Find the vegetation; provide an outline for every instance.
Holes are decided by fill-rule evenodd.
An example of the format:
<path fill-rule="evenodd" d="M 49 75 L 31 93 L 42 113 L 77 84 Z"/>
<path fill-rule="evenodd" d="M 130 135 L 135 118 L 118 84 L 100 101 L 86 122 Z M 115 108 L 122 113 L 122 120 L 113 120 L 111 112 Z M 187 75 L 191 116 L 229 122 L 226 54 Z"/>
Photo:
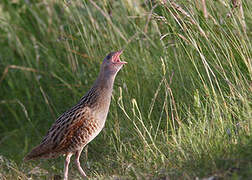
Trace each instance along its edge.
<path fill-rule="evenodd" d="M 82 166 L 91 179 L 190 179 L 215 177 L 217 179 L 249 179 L 252 175 L 252 140 L 251 136 L 252 114 L 252 0 L 238 1 L 221 0 L 211 1 L 194 1 L 190 0 L 172 1 L 161 1 L 105 0 L 101 1 L 69 0 L 60 1 L 16 0 L 2 0 L 0 4 L 0 179 L 57 179 L 63 172 L 64 157 L 57 159 L 36 161 L 25 163 L 21 161 L 31 148 L 39 143 L 55 119 L 62 113 L 77 102 L 91 86 L 98 74 L 99 66 L 106 54 L 113 50 L 124 48 L 122 59 L 129 62 L 117 76 L 111 107 L 105 129 L 86 149 L 81 158 Z M 70 179 L 81 179 L 79 174 L 71 163 Z"/>

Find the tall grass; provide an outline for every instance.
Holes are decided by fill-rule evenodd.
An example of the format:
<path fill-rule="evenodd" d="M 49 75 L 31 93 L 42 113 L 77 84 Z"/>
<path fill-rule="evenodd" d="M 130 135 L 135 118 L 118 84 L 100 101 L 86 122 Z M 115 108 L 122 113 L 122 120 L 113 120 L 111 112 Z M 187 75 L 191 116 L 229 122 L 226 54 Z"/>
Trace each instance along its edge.
<path fill-rule="evenodd" d="M 86 153 L 82 153 L 82 164 L 89 177 L 101 179 L 157 179 L 161 178 L 182 179 L 191 179 L 209 177 L 224 179 L 249 179 L 252 174 L 252 143 L 251 139 L 252 99 L 252 55 L 251 50 L 252 4 L 249 0 L 242 3 L 245 25 L 239 8 L 232 6 L 229 1 L 206 1 L 206 13 L 203 9 L 203 5 L 197 1 L 145 1 L 100 1 L 33 1 L 13 0 L 11 1 L 2 1 L 0 5 L 0 89 L 0 176 L 4 179 L 53 178 L 62 173 L 64 159 L 32 162 L 24 164 L 21 159 L 34 145 L 38 144 L 54 120 L 63 112 L 77 102 L 90 87 L 98 74 L 100 63 L 109 51 L 125 48 L 122 58 L 129 62 L 117 76 L 112 102 L 105 129 L 86 149 Z M 71 167 L 71 179 L 80 178 L 77 172 Z"/>

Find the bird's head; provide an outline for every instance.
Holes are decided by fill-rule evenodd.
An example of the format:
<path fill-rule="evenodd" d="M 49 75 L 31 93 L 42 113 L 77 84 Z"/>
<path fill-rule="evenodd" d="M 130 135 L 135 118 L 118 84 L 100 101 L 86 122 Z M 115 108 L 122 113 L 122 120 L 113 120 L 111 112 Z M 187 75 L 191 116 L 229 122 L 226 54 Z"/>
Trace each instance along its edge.
<path fill-rule="evenodd" d="M 102 67 L 101 67 L 105 73 L 111 75 L 115 75 L 123 66 L 123 65 L 127 63 L 128 62 L 122 61 L 120 59 L 120 55 L 122 54 L 123 50 L 119 50 L 121 51 L 113 52 L 109 53 L 104 59 L 102 65 Z"/>

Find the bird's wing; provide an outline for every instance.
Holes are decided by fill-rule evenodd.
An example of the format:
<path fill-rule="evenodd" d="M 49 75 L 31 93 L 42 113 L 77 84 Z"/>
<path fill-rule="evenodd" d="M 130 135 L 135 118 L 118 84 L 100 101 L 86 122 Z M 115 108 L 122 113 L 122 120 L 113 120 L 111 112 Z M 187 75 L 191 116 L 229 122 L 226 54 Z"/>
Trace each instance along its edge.
<path fill-rule="evenodd" d="M 73 146 L 76 144 L 84 142 L 86 138 L 84 137 L 90 134 L 91 128 L 90 130 L 90 125 L 95 120 L 92 113 L 91 109 L 88 107 L 84 107 L 82 108 L 78 108 L 64 114 L 60 121 L 56 121 L 55 123 L 49 131 L 47 136 L 45 138 L 45 142 L 48 142 L 51 146 L 51 150 L 54 151 L 61 151 L 68 148 L 70 145 Z"/>
<path fill-rule="evenodd" d="M 97 127 L 96 124 L 92 126 L 92 122 L 95 122 L 92 111 L 89 107 L 85 107 L 77 106 L 79 107 L 74 107 L 68 111 L 62 114 L 55 122 L 49 130 L 47 134 L 39 145 L 32 149 L 32 150 L 25 158 L 25 160 L 28 160 L 42 158 L 52 158 L 65 153 L 73 150 L 81 144 L 85 145 L 85 141 L 87 141 L 88 136 L 93 127 Z"/>

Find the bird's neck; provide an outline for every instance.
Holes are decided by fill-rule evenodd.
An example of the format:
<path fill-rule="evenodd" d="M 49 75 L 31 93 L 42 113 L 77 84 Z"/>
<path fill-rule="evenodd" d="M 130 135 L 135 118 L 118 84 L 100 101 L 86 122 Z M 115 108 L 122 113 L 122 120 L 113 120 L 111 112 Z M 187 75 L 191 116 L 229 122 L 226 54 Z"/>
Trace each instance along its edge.
<path fill-rule="evenodd" d="M 107 112 L 110 104 L 113 88 L 113 86 L 116 74 L 111 74 L 104 72 L 101 70 L 92 88 L 81 98 L 80 103 L 83 104 L 83 103 L 94 109 L 98 109 L 105 112 L 105 115 Z"/>
<path fill-rule="evenodd" d="M 103 110 L 106 112 L 108 109 L 110 104 L 113 88 L 115 77 L 117 75 L 105 73 L 102 71 L 100 71 L 99 75 L 95 82 L 93 86 L 84 98 L 88 100 L 87 102 L 91 108 Z"/>
<path fill-rule="evenodd" d="M 110 74 L 103 72 L 105 71 L 100 71 L 99 75 L 95 82 L 94 87 L 95 87 L 102 91 L 109 93 L 109 92 L 112 93 L 114 82 L 116 74 Z"/>
<path fill-rule="evenodd" d="M 112 94 L 115 75 L 111 75 L 111 76 L 103 74 L 101 71 L 97 79 L 94 84 L 94 85 L 91 89 L 88 94 L 91 95 L 89 106 L 93 111 L 97 119 L 101 122 L 103 128 L 107 116 L 110 104 Z"/>

